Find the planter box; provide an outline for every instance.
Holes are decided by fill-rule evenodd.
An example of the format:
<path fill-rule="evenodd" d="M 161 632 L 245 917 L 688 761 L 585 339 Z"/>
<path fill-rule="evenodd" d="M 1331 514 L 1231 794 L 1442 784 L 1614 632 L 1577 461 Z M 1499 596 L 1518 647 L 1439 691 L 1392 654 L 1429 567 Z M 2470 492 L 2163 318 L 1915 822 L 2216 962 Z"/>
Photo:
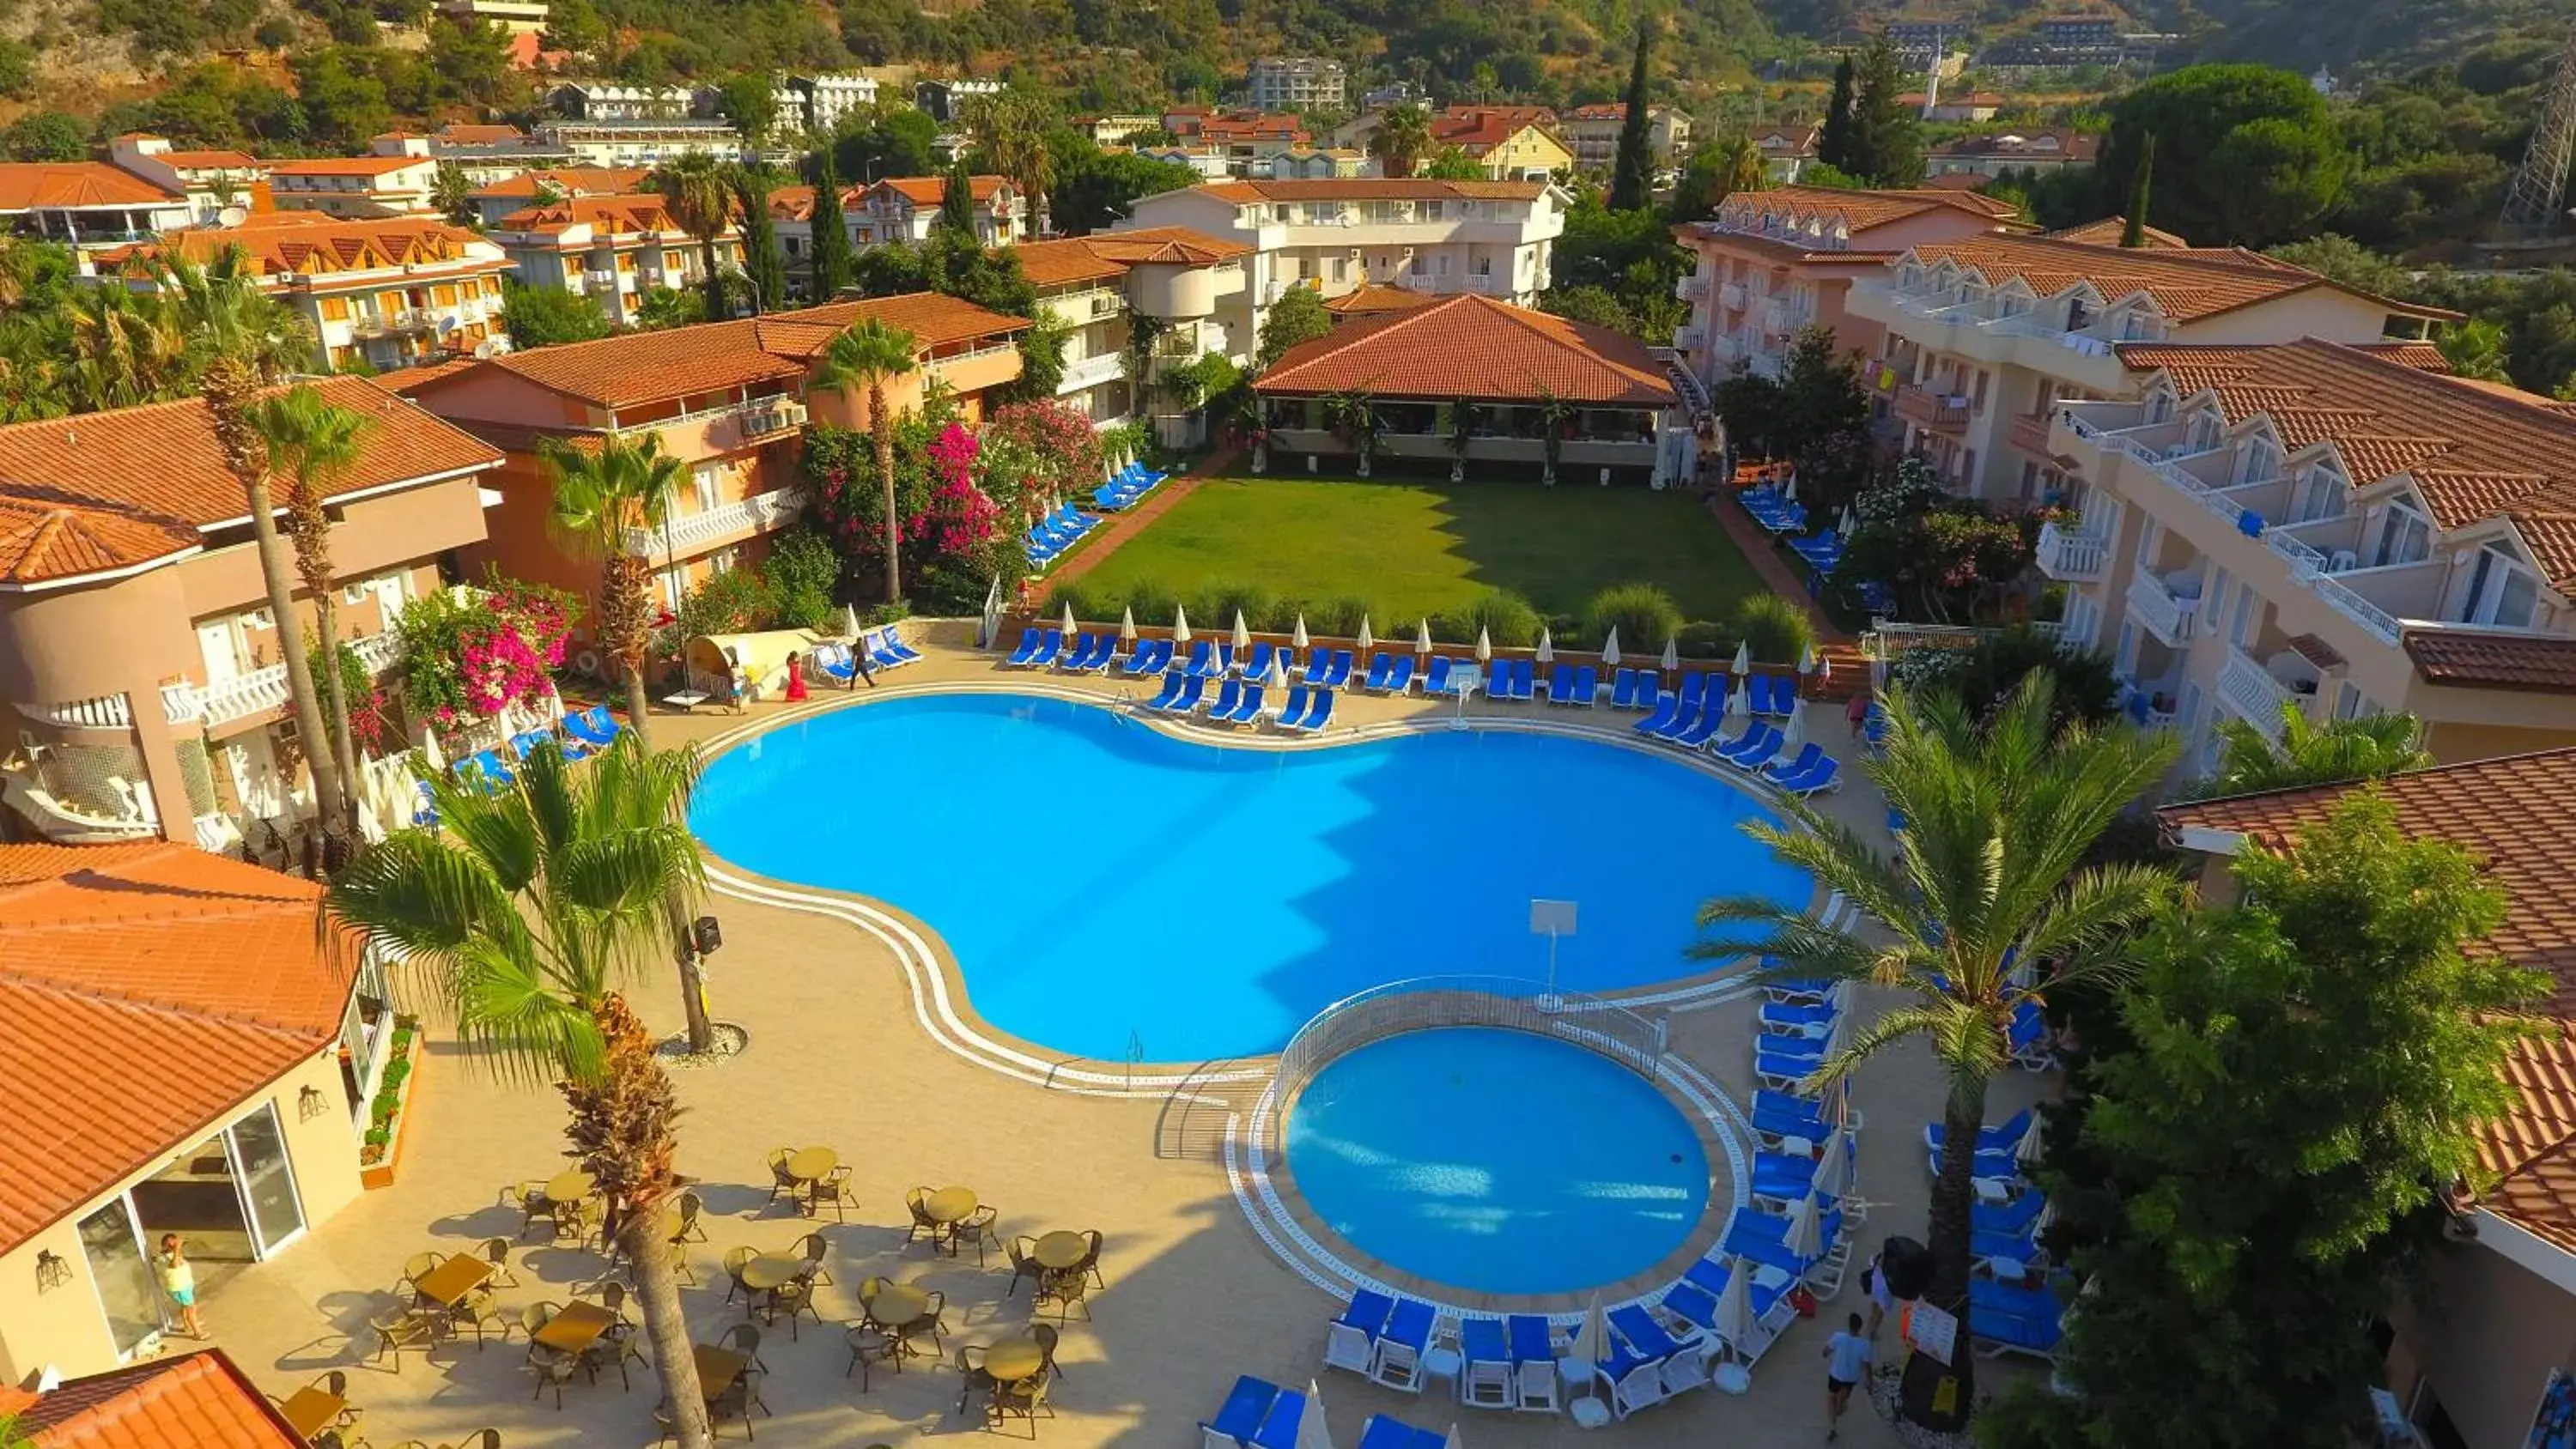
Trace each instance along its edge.
<path fill-rule="evenodd" d="M 362 1161 L 360 1178 L 362 1190 L 378 1190 L 392 1186 L 395 1181 L 407 1137 L 413 1097 L 416 1093 L 425 1061 L 425 1039 L 415 1026 L 408 1061 L 411 1067 L 398 1089 L 398 1105 L 388 1125 L 391 1136 L 382 1158 L 371 1164 Z"/>

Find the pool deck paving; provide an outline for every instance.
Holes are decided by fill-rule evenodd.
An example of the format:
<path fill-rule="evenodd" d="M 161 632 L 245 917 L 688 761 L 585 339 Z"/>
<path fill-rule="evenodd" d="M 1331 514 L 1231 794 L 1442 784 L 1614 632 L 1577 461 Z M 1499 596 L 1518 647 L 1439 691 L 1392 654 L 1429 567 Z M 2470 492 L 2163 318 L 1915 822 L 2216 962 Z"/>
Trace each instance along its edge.
<path fill-rule="evenodd" d="M 708 970 L 715 1015 L 749 1031 L 749 1050 L 724 1064 L 680 1069 L 680 1171 L 703 1182 L 707 1239 L 687 1252 L 699 1286 L 682 1292 L 693 1339 L 710 1343 L 745 1314 L 723 1303 L 725 1249 L 783 1251 L 813 1230 L 832 1245 L 820 1324 L 769 1332 L 759 1441 L 795 1445 L 889 1445 L 983 1429 L 980 1417 L 959 1416 L 955 1347 L 1024 1333 L 1032 1310 L 998 1251 L 987 1266 L 903 1243 L 908 1188 L 963 1185 L 1000 1210 L 999 1235 L 1100 1229 L 1106 1283 L 1065 1329 L 1046 1441 L 1075 1446 L 1186 1445 L 1244 1372 L 1300 1389 L 1317 1380 L 1334 1444 L 1356 1444 L 1363 1419 L 1379 1411 L 1483 1445 L 1570 1445 L 1584 1434 L 1565 1418 L 1461 1409 L 1440 1392 L 1408 1396 L 1320 1366 L 1325 1326 L 1337 1301 L 1282 1263 L 1239 1208 L 1225 1165 L 1225 1106 L 1082 1093 L 1008 1078 L 940 1044 L 918 1017 L 914 981 L 880 941 L 838 918 L 719 896 L 726 943 Z M 272 1260 L 251 1266 L 208 1296 L 206 1323 L 262 1386 L 282 1396 L 325 1369 L 346 1368 L 372 1444 L 450 1443 L 492 1425 L 511 1447 L 651 1445 L 658 1386 L 648 1368 L 567 1385 L 561 1406 L 535 1397 L 522 1342 L 448 1343 L 380 1369 L 366 1320 L 392 1309 L 400 1264 L 418 1250 L 463 1251 L 520 1226 L 503 1185 L 550 1176 L 564 1165 L 558 1095 L 505 1083 L 463 1055 L 431 1011 L 428 1068 L 394 1186 L 366 1195 Z M 1822 1323 L 1800 1322 L 1770 1349 L 1741 1399 L 1703 1390 L 1599 1432 L 1636 1445 L 1805 1446 L 1823 1441 Z M 1908 1043 L 1859 1071 L 1853 1101 L 1865 1115 L 1855 1192 L 1870 1208 L 1856 1239 L 1863 1255 L 1890 1233 L 1923 1233 L 1926 1178 L 1920 1128 L 1941 1098 L 1929 1053 Z M 948 1365 L 850 1378 L 842 1324 L 857 1317 L 856 1285 L 878 1274 L 945 1291 Z M 1752 1005 L 1737 1001 L 1675 1011 L 1671 1047 L 1737 1098 L 1749 1098 Z M 850 1222 L 813 1221 L 768 1201 L 768 1150 L 830 1145 L 852 1169 Z M 606 1266 L 596 1252 L 532 1244 L 512 1255 L 521 1285 L 498 1296 L 505 1317 L 538 1300 L 568 1301 Z M 883 677 L 886 688 L 1008 682 L 989 657 L 950 646 L 965 626 L 932 625 L 928 660 Z M 755 703 L 748 715 L 655 716 L 655 743 L 711 738 L 786 709 Z M 675 975 L 664 967 L 633 983 L 632 1001 L 657 1032 L 680 1029 Z M 1351 698 L 1345 721 L 1363 728 L 1451 705 Z M 1864 778 L 1824 804 L 1858 826 L 1884 819 Z M 1893 1429 L 1856 1404 L 1841 1441 L 1864 1449 L 1898 1442 Z M 2046 1091 L 2044 1079 L 2017 1074 L 1994 1092 L 1997 1119 Z M 992 860 L 957 862 L 1008 890 L 1018 874 L 1005 838 Z M 1865 1305 L 1855 1274 L 1821 1320 Z M 1831 706 L 1814 706 L 1819 740 L 1845 733 Z M 889 846 L 902 848 L 902 800 L 886 799 Z M 897 768 L 867 772 L 869 781 L 903 781 Z M 1981 1385 L 2004 1375 L 1981 1363 Z"/>

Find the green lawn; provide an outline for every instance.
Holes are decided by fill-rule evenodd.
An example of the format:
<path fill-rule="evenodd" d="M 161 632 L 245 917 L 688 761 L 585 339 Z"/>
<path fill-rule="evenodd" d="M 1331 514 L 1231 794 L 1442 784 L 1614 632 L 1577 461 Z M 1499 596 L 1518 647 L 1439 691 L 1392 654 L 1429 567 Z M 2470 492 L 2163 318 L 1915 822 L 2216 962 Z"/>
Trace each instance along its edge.
<path fill-rule="evenodd" d="M 1214 586 L 1253 585 L 1283 599 L 1365 599 L 1383 630 L 1393 622 L 1459 611 L 1489 590 L 1510 590 L 1545 615 L 1578 615 L 1595 592 L 1618 583 L 1650 583 L 1665 589 L 1691 621 L 1729 621 L 1740 598 L 1763 590 L 1760 581 L 1721 527 L 1687 492 L 1512 483 L 1223 478 L 1209 480 L 1073 584 L 1089 597 L 1122 597 L 1139 584 L 1151 584 L 1187 600 Z"/>

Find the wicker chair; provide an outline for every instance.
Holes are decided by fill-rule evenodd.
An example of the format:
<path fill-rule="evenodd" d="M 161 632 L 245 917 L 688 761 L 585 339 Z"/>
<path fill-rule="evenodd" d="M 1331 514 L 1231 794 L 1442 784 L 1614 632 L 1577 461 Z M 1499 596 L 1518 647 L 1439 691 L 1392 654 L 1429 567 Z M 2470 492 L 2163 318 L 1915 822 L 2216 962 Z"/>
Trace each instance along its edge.
<path fill-rule="evenodd" d="M 450 1330 L 460 1336 L 468 1327 L 472 1330 L 479 1353 L 484 1345 L 487 1328 L 498 1332 L 506 1343 L 509 1328 L 515 1326 L 497 1310 L 488 1291 L 479 1289 L 469 1293 L 447 1312 Z"/>
<path fill-rule="evenodd" d="M 985 1204 L 968 1216 L 953 1225 L 950 1238 L 952 1254 L 958 1252 L 966 1241 L 972 1240 L 978 1251 L 979 1266 L 986 1264 L 988 1248 L 1003 1246 L 1001 1240 L 993 1233 L 993 1225 L 998 1219 L 998 1209 Z"/>
<path fill-rule="evenodd" d="M 1100 1230 L 1090 1230 L 1083 1235 L 1087 1241 L 1086 1251 L 1075 1267 L 1074 1272 L 1087 1275 L 1095 1286 L 1105 1288 L 1105 1281 L 1099 1266 L 1105 1237 Z"/>
<path fill-rule="evenodd" d="M 1033 1323 L 1030 1329 L 1030 1337 L 1039 1346 L 1042 1357 L 1042 1374 L 1051 1379 L 1062 1373 L 1056 1357 L 1056 1350 L 1060 1336 L 1057 1326 Z"/>
<path fill-rule="evenodd" d="M 378 1340 L 374 1362 L 381 1364 L 390 1356 L 395 1373 L 401 1372 L 401 1351 L 415 1347 L 425 1353 L 435 1340 L 434 1326 L 429 1320 L 404 1312 L 372 1317 L 369 1326 L 376 1333 Z"/>
<path fill-rule="evenodd" d="M 924 1315 L 904 1327 L 899 1335 L 906 1340 L 916 1340 L 926 1335 L 932 1341 L 935 1354 L 944 1355 L 944 1328 L 945 1292 L 940 1290 L 930 1290 L 926 1292 L 927 1306 Z"/>
<path fill-rule="evenodd" d="M 974 1392 L 981 1391 L 990 1396 L 996 1384 L 982 1361 L 988 1350 L 984 1345 L 960 1345 L 956 1361 L 961 1374 L 961 1389 L 956 1411 L 961 1416 L 965 1414 Z"/>
<path fill-rule="evenodd" d="M 822 1320 L 815 1304 L 811 1284 L 800 1278 L 783 1283 L 769 1293 L 766 1308 L 767 1321 L 773 1325 L 782 1313 L 789 1319 L 792 1341 L 802 1337 L 796 1321 L 798 1313 L 811 1313 L 819 1324 Z"/>
<path fill-rule="evenodd" d="M 752 1249 L 743 1245 L 726 1250 L 722 1261 L 724 1270 L 730 1281 L 724 1302 L 731 1303 L 738 1293 L 748 1299 L 752 1292 L 742 1280 L 742 1271 L 758 1254 Z"/>
<path fill-rule="evenodd" d="M 508 1262 L 511 1240 L 504 1236 L 486 1239 L 482 1245 L 482 1252 L 493 1270 L 485 1282 L 495 1287 L 504 1288 L 518 1288 L 520 1284 Z"/>
<path fill-rule="evenodd" d="M 795 1244 L 795 1250 L 803 1259 L 805 1266 L 799 1276 L 811 1286 L 834 1286 L 835 1279 L 821 1266 L 830 1246 L 820 1233 L 809 1233 Z"/>
<path fill-rule="evenodd" d="M 562 1407 L 562 1387 L 582 1365 L 580 1356 L 558 1352 L 540 1345 L 532 1345 L 525 1364 L 535 1377 L 536 1387 L 531 1400 L 542 1398 L 547 1388 L 554 1388 L 558 1412 Z"/>
<path fill-rule="evenodd" d="M 669 1241 L 675 1248 L 684 1243 L 708 1241 L 705 1231 L 700 1220 L 704 1205 L 699 1194 L 692 1190 L 680 1192 L 678 1199 L 679 1225 Z"/>
<path fill-rule="evenodd" d="M 828 1205 L 834 1210 L 838 1221 L 847 1223 L 847 1210 L 857 1203 L 848 1186 L 852 1169 L 842 1164 L 809 1186 L 809 1200 L 816 1217 L 822 1207 Z"/>
<path fill-rule="evenodd" d="M 397 1291 L 408 1292 L 414 1288 L 420 1278 L 435 1270 L 443 1260 L 441 1255 L 435 1252 L 420 1252 L 410 1255 L 404 1262 L 401 1273 L 401 1281 L 397 1286 Z"/>
<path fill-rule="evenodd" d="M 862 1393 L 869 1391 L 873 1366 L 890 1362 L 899 1374 L 902 1370 L 902 1357 L 893 1338 L 875 1326 L 862 1323 L 849 1326 L 844 1336 L 851 1353 L 850 1365 L 845 1371 L 845 1378 L 856 1372 L 862 1377 Z"/>
<path fill-rule="evenodd" d="M 1042 1375 L 1010 1384 L 998 1384 L 987 1400 L 987 1428 L 996 1431 L 1011 1418 L 1025 1419 L 1029 1426 L 1029 1436 L 1033 1441 L 1037 1438 L 1036 1419 L 1040 1414 L 1050 1418 L 1056 1417 L 1049 1403 L 1049 1384 Z"/>
<path fill-rule="evenodd" d="M 740 1353 L 746 1358 L 749 1367 L 768 1373 L 768 1367 L 759 1356 L 759 1347 L 762 1340 L 762 1332 L 758 1325 L 745 1322 L 730 1326 L 718 1341 L 720 1347 Z"/>
<path fill-rule="evenodd" d="M 1005 1298 L 1015 1296 L 1017 1285 L 1023 1279 L 1035 1281 L 1042 1284 L 1048 1270 L 1034 1258 L 1035 1239 L 1022 1234 L 1007 1241 L 1005 1250 L 1013 1270 L 1013 1277 Z"/>
<path fill-rule="evenodd" d="M 1071 1308 L 1081 1306 L 1087 1322 L 1092 1318 L 1087 1302 L 1089 1283 L 1086 1276 L 1078 1270 L 1069 1270 L 1061 1274 L 1051 1274 L 1043 1280 L 1033 1299 L 1033 1312 L 1041 1311 L 1045 1302 L 1054 1301 L 1059 1307 L 1059 1323 L 1067 1321 Z"/>
<path fill-rule="evenodd" d="M 773 1179 L 769 1195 L 764 1205 L 774 1204 L 782 1194 L 788 1195 L 792 1202 L 799 1182 L 788 1171 L 788 1165 L 794 1154 L 792 1148 L 780 1147 L 772 1150 L 765 1158 Z"/>
<path fill-rule="evenodd" d="M 928 1237 L 935 1245 L 946 1232 L 945 1225 L 932 1218 L 928 1210 L 928 1199 L 934 1189 L 924 1186 L 907 1190 L 905 1201 L 911 1220 L 904 1239 L 907 1244 L 921 1237 Z"/>
<path fill-rule="evenodd" d="M 518 1318 L 518 1325 L 528 1338 L 532 1348 L 535 1333 L 541 1330 L 560 1310 L 560 1305 L 551 1301 L 543 1301 L 521 1308 Z"/>
<path fill-rule="evenodd" d="M 552 1226 L 557 1208 L 546 1195 L 544 1181 L 530 1180 L 502 1190 L 503 1202 L 516 1202 L 523 1212 L 523 1221 L 519 1236 L 525 1238 L 541 1219 Z"/>

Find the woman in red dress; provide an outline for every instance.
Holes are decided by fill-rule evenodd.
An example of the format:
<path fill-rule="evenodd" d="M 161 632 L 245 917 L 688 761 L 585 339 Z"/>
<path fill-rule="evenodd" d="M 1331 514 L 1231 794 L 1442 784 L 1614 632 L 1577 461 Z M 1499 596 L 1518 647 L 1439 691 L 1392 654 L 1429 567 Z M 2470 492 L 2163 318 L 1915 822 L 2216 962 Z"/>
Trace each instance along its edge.
<path fill-rule="evenodd" d="M 791 704 L 807 700 L 807 686 L 803 677 L 801 655 L 791 652 L 786 661 L 786 680 L 783 701 Z"/>

